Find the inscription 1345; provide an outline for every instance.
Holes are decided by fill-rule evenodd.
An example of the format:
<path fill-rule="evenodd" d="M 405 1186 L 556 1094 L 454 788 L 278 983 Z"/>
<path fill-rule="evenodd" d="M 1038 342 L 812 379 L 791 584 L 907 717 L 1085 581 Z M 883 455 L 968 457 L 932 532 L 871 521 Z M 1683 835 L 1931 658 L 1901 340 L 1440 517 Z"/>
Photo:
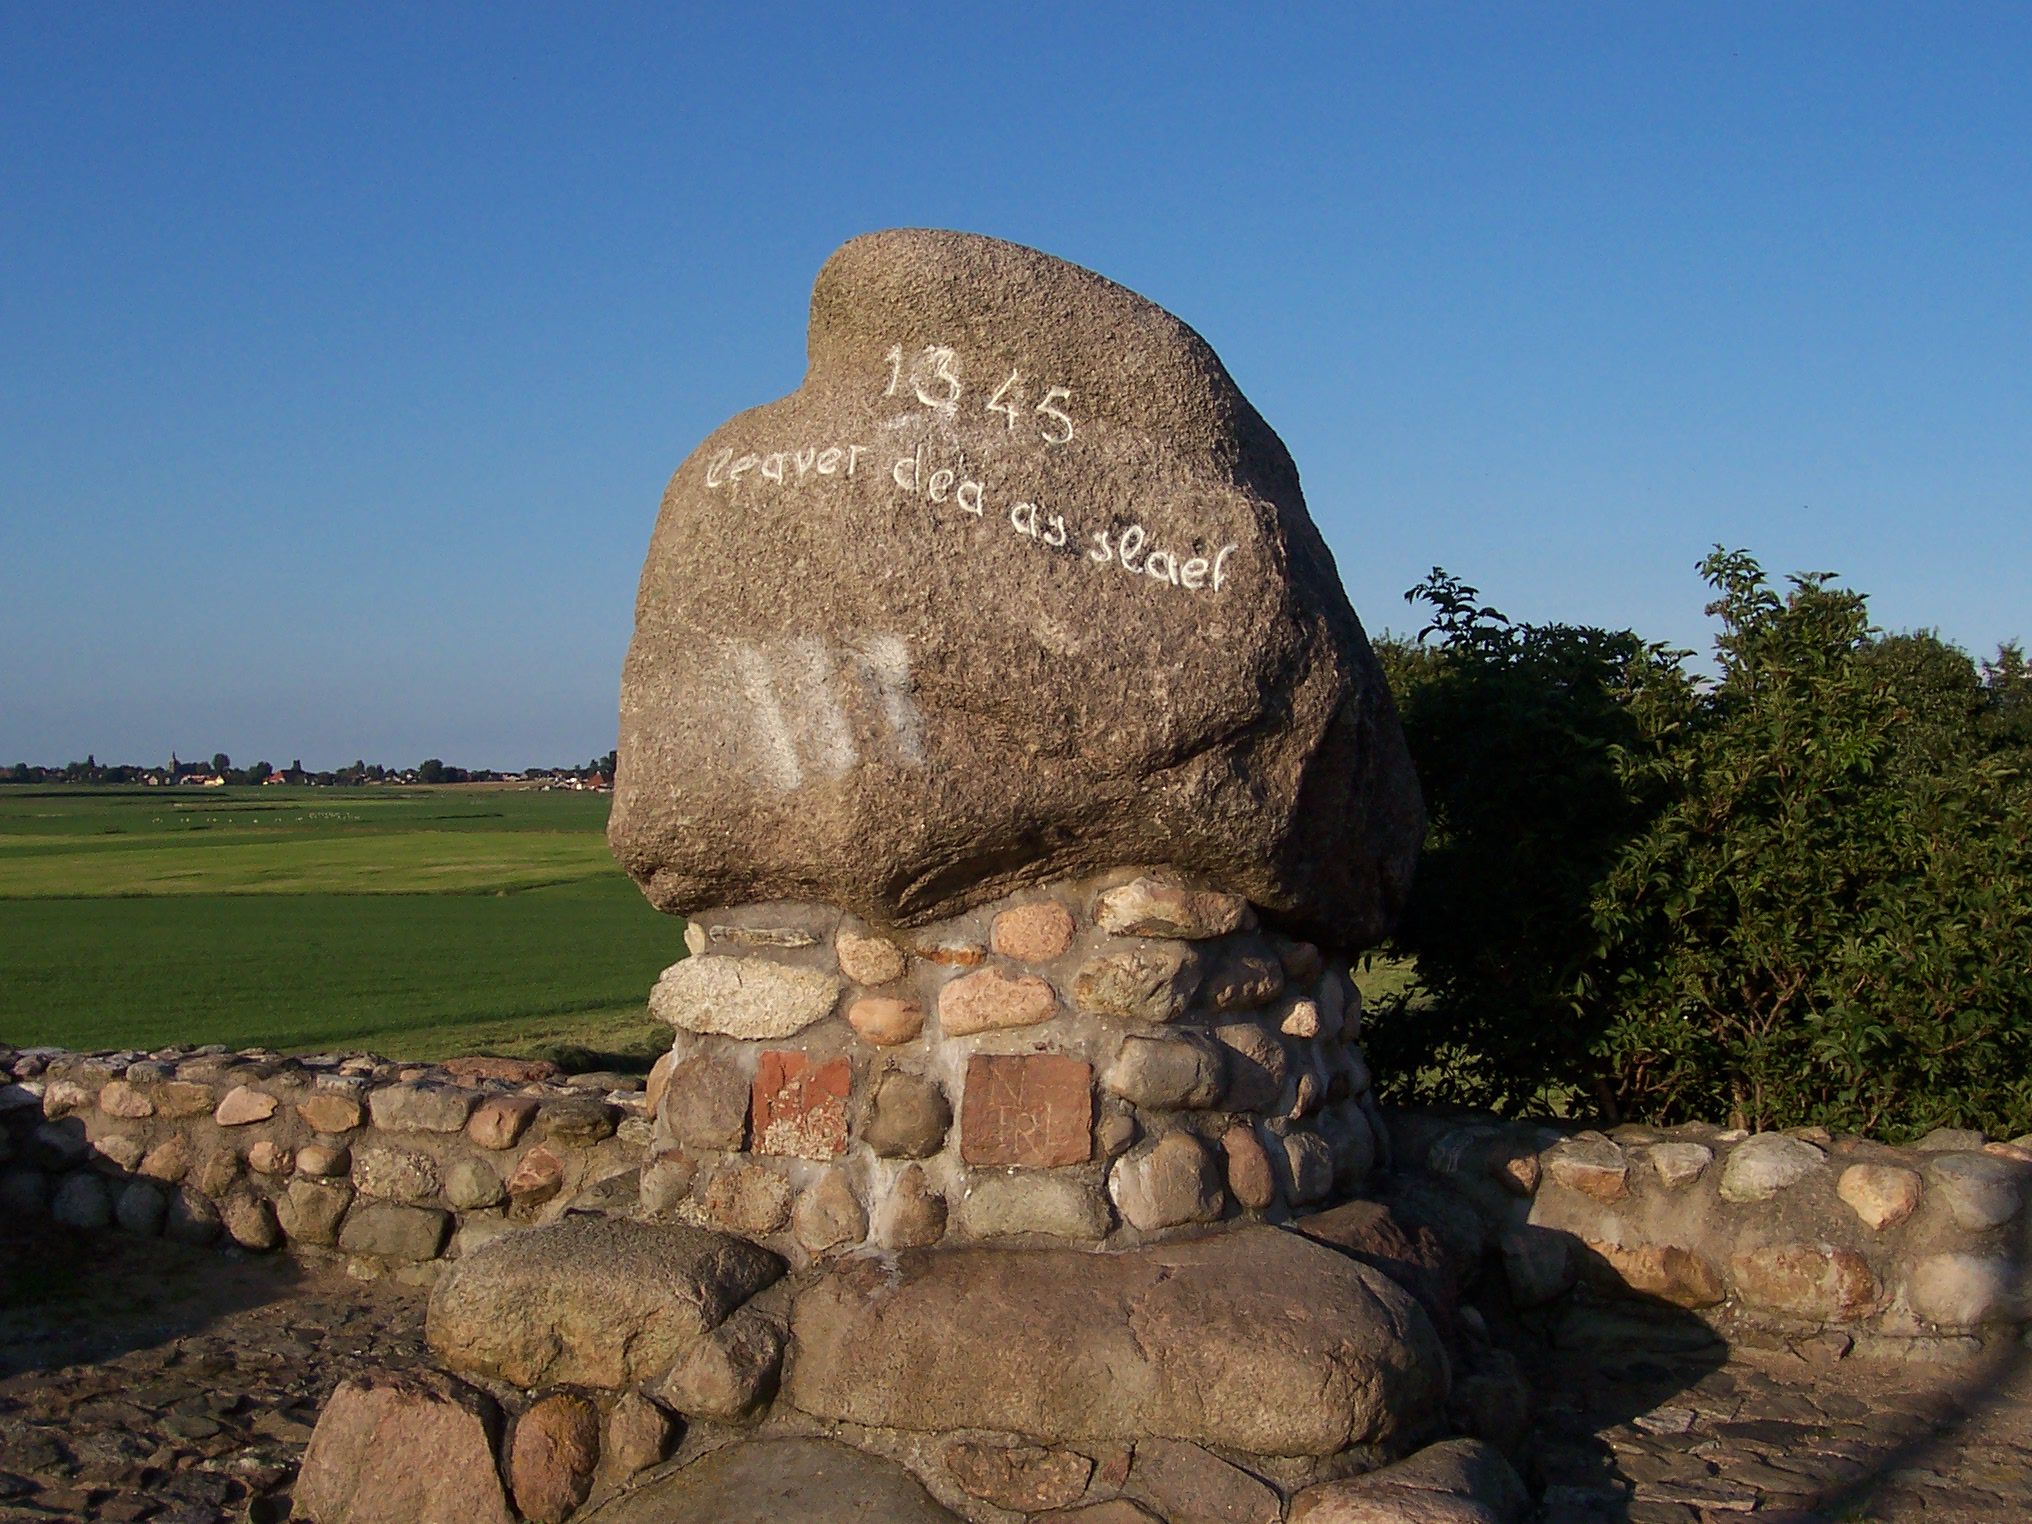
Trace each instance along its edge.
<path fill-rule="evenodd" d="M 890 371 L 883 397 L 897 396 L 905 385 L 920 404 L 949 415 L 956 413 L 966 388 L 955 368 L 961 363 L 955 350 L 944 344 L 923 345 L 908 368 L 904 364 L 906 349 L 901 343 L 892 345 L 884 357 Z M 1058 404 L 1072 401 L 1072 391 L 1064 385 L 1049 385 L 1034 407 L 1027 407 L 1026 378 L 1014 367 L 986 401 L 984 411 L 1004 415 L 1009 433 L 1036 421 L 1037 436 L 1047 445 L 1065 445 L 1077 432 L 1072 417 Z"/>

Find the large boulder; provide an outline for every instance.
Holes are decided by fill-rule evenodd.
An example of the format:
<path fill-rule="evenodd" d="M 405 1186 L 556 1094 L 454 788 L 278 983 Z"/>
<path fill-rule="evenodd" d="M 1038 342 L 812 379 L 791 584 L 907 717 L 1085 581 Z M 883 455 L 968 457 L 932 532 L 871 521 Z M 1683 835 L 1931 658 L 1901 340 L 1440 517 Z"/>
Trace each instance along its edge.
<path fill-rule="evenodd" d="M 1055 1249 L 966 1248 L 839 1263 L 795 1300 L 792 1323 L 796 1351 L 784 1378 L 783 1397 L 817 1419 L 925 1431 L 979 1428 L 1022 1434 L 1047 1443 L 1167 1438 L 1263 1455 L 1326 1456 L 1352 1446 L 1388 1446 L 1432 1421 L 1446 1399 L 1447 1363 L 1432 1324 L 1408 1293 L 1367 1266 L 1290 1233 L 1263 1227 L 1107 1254 Z"/>
<path fill-rule="evenodd" d="M 452 1264 L 433 1289 L 425 1325 L 429 1346 L 452 1369 L 529 1388 L 566 1382 L 613 1390 L 653 1379 L 784 1270 L 779 1257 L 743 1239 L 687 1226 L 642 1223 L 602 1216 L 573 1214 L 557 1222 L 504 1235 Z"/>
<path fill-rule="evenodd" d="M 1376 940 L 1397 914 L 1422 834 L 1422 808 L 1389 691 L 1302 496 L 1293 460 L 1199 335 L 1160 308 L 1093 273 L 1024 247 L 947 231 L 900 230 L 854 239 L 826 262 L 813 292 L 806 379 L 792 396 L 736 416 L 702 443 L 671 479 L 646 561 L 623 680 L 613 850 L 655 904 L 672 912 L 775 899 L 835 903 L 878 923 L 913 925 L 952 915 L 1029 883 L 1137 864 L 1202 876 L 1339 945 Z"/>

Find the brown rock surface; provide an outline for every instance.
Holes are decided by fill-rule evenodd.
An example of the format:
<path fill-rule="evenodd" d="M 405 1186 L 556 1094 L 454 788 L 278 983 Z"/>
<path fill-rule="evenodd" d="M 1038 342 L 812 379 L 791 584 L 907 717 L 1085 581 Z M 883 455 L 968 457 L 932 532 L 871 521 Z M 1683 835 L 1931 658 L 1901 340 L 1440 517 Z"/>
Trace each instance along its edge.
<path fill-rule="evenodd" d="M 668 1071 L 662 1102 L 662 1115 L 673 1139 L 686 1148 L 725 1151 L 739 1150 L 746 1138 L 752 1100 L 751 1083 L 735 1065 L 700 1053 L 679 1061 Z"/>
<path fill-rule="evenodd" d="M 295 1163 L 297 1170 L 305 1174 L 318 1177 L 331 1177 L 345 1174 L 349 1171 L 351 1162 L 350 1150 L 343 1144 L 334 1145 L 314 1142 L 304 1146 L 296 1152 Z"/>
<path fill-rule="evenodd" d="M 1554 1183 L 1608 1205 L 1628 1195 L 1629 1162 L 1622 1149 L 1606 1138 L 1585 1134 L 1559 1142 L 1544 1157 L 1542 1165 Z"/>
<path fill-rule="evenodd" d="M 438 1066 L 459 1083 L 471 1083 L 482 1080 L 498 1080 L 513 1084 L 525 1084 L 559 1078 L 561 1071 L 557 1064 L 548 1060 L 476 1055 L 451 1057 Z"/>
<path fill-rule="evenodd" d="M 599 1457 L 600 1414 L 587 1398 L 573 1393 L 551 1393 L 534 1401 L 515 1423 L 508 1459 L 509 1484 L 516 1509 L 532 1524 L 558 1524 L 585 1501 Z"/>
<path fill-rule="evenodd" d="M 329 1245 L 336 1241 L 340 1222 L 353 1197 L 352 1189 L 340 1183 L 298 1179 L 291 1184 L 276 1206 L 280 1227 L 291 1239 L 318 1245 Z"/>
<path fill-rule="evenodd" d="M 883 1074 L 873 1087 L 860 1137 L 874 1153 L 882 1157 L 919 1159 L 929 1157 L 942 1147 L 952 1116 L 949 1102 L 934 1080 L 898 1070 Z"/>
<path fill-rule="evenodd" d="M 1165 1132 L 1151 1147 L 1128 1154 L 1116 1163 L 1109 1177 L 1110 1196 L 1126 1221 L 1139 1230 L 1154 1231 L 1194 1222 L 1212 1222 L 1219 1218 L 1227 1202 L 1220 1169 L 1204 1143 L 1188 1132 Z"/>
<path fill-rule="evenodd" d="M 1235 1022 L 1215 1028 L 1213 1034 L 1226 1048 L 1227 1093 L 1224 1103 L 1233 1109 L 1266 1112 L 1276 1108 L 1290 1072 L 1290 1049 L 1277 1034 L 1253 1022 Z"/>
<path fill-rule="evenodd" d="M 991 948 L 999 955 L 1030 963 L 1048 962 L 1060 956 L 1070 947 L 1076 929 L 1070 911 L 1055 902 L 1040 902 L 1011 908 L 996 915 L 991 926 Z"/>
<path fill-rule="evenodd" d="M 643 1103 L 646 1114 L 653 1118 L 657 1114 L 663 1096 L 667 1088 L 671 1071 L 678 1060 L 678 1053 L 673 1047 L 659 1055 L 646 1078 L 643 1095 Z"/>
<path fill-rule="evenodd" d="M 705 1230 L 592 1216 L 569 1216 L 555 1223 L 506 1234 L 451 1265 L 432 1295 L 426 1332 L 432 1348 L 453 1368 L 530 1387 L 567 1382 L 615 1389 L 659 1375 L 681 1353 L 782 1272 L 782 1261 L 754 1244 Z"/>
<path fill-rule="evenodd" d="M 215 1112 L 214 1119 L 220 1127 L 243 1126 L 266 1120 L 273 1116 L 279 1104 L 276 1097 L 243 1085 L 228 1092 L 220 1102 Z"/>
<path fill-rule="evenodd" d="M 894 1046 L 914 1040 L 922 1031 L 925 1015 L 924 1006 L 917 1001 L 892 997 L 870 996 L 855 1000 L 847 1009 L 846 1020 L 863 1041 L 875 1046 Z"/>
<path fill-rule="evenodd" d="M 961 1202 L 960 1219 L 963 1230 L 975 1239 L 1037 1234 L 1083 1241 L 1098 1240 L 1107 1234 L 1114 1220 L 1104 1199 L 1091 1182 L 1069 1172 L 1032 1170 L 976 1171 Z"/>
<path fill-rule="evenodd" d="M 526 1151 L 506 1179 L 505 1188 L 511 1199 L 518 1205 L 538 1205 L 555 1197 L 564 1186 L 566 1171 L 565 1161 L 549 1147 L 539 1145 Z"/>
<path fill-rule="evenodd" d="M 1064 1507 L 1081 1497 L 1094 1468 L 1091 1459 L 1072 1451 L 960 1438 L 946 1443 L 942 1457 L 950 1475 L 963 1492 L 999 1507 L 1022 1513 Z"/>
<path fill-rule="evenodd" d="M 684 1416 L 722 1423 L 738 1423 L 756 1415 L 774 1397 L 784 1354 L 784 1333 L 777 1322 L 744 1308 L 691 1344 L 657 1385 L 655 1396 Z"/>
<path fill-rule="evenodd" d="M 2021 1211 L 2027 1170 L 2015 1160 L 1978 1153 L 1942 1153 L 1937 1154 L 1927 1167 L 1929 1190 L 1947 1205 L 1954 1223 L 1965 1231 L 1980 1232 L 2001 1226 Z"/>
<path fill-rule="evenodd" d="M 1194 1032 L 1169 1036 L 1128 1034 L 1101 1078 L 1105 1089 L 1139 1107 L 1162 1109 L 1198 1109 L 1216 1106 L 1222 1097 L 1225 1074 L 1225 1049 Z"/>
<path fill-rule="evenodd" d="M 971 1035 L 986 1031 L 1035 1025 L 1051 1018 L 1058 1010 L 1057 996 L 1046 980 L 1030 975 L 1013 976 L 998 968 L 985 968 L 951 981 L 939 992 L 938 1009 L 941 1028 L 947 1037 Z"/>
<path fill-rule="evenodd" d="M 1042 1441 L 1170 1438 L 1264 1454 L 1328 1456 L 1354 1443 L 1385 1442 L 1430 1420 L 1445 1397 L 1446 1363 L 1431 1324 L 1408 1294 L 1376 1272 L 1294 1235 L 1262 1227 L 1108 1255 L 1065 1249 L 965 1248 L 903 1254 L 893 1266 L 869 1260 L 841 1261 L 798 1297 L 792 1314 L 797 1356 L 786 1371 L 785 1396 L 796 1408 L 822 1419 L 924 1430 L 976 1428 L 1023 1434 Z"/>
<path fill-rule="evenodd" d="M 882 1245 L 891 1249 L 921 1248 L 936 1243 L 944 1236 L 948 1221 L 948 1203 L 920 1166 L 912 1164 L 901 1171 L 881 1206 L 874 1225 L 875 1236 Z"/>
<path fill-rule="evenodd" d="M 192 1116 L 212 1109 L 216 1096 L 206 1085 L 186 1081 L 168 1081 L 157 1086 L 151 1094 L 159 1114 L 167 1118 L 177 1119 Z"/>
<path fill-rule="evenodd" d="M 183 1133 L 173 1133 L 146 1153 L 138 1165 L 138 1173 L 147 1178 L 169 1183 L 180 1181 L 189 1168 L 190 1151 L 187 1139 Z"/>
<path fill-rule="evenodd" d="M 818 1183 L 802 1193 L 793 1212 L 792 1230 L 800 1245 L 809 1253 L 817 1254 L 845 1245 L 857 1244 L 866 1236 L 868 1225 L 867 1215 L 845 1170 L 836 1168 L 827 1171 Z"/>
<path fill-rule="evenodd" d="M 761 1164 L 736 1164 L 718 1171 L 707 1186 L 702 1199 L 707 1217 L 729 1231 L 750 1238 L 763 1238 L 779 1230 L 790 1218 L 794 1194 L 791 1184 L 778 1170 Z"/>
<path fill-rule="evenodd" d="M 1152 1505 L 1168 1524 L 1278 1524 L 1284 1512 L 1281 1497 L 1264 1482 L 1196 1445 L 1155 1438 L 1136 1445 L 1128 1485 L 1131 1494 Z"/>
<path fill-rule="evenodd" d="M 1266 1208 L 1274 1201 L 1276 1192 L 1275 1177 L 1267 1154 L 1253 1128 L 1245 1123 L 1231 1125 L 1222 1137 L 1228 1189 L 1244 1208 L 1255 1210 Z"/>
<path fill-rule="evenodd" d="M 1853 1250 L 1816 1242 L 1792 1242 L 1742 1250 L 1732 1256 L 1730 1268 L 1739 1298 L 1748 1305 L 1817 1320 L 1850 1321 L 1881 1306 L 1882 1289 L 1864 1257 Z"/>
<path fill-rule="evenodd" d="M 477 1107 L 467 1124 L 467 1135 L 480 1146 L 492 1150 L 504 1150 L 515 1145 L 539 1109 L 539 1102 L 531 1096 L 497 1096 L 488 1098 Z"/>
<path fill-rule="evenodd" d="M 435 1156 L 417 1150 L 376 1144 L 357 1148 L 351 1151 L 351 1181 L 364 1195 L 413 1204 L 433 1199 L 442 1188 L 442 1170 Z"/>
<path fill-rule="evenodd" d="M 152 1116 L 156 1110 L 154 1101 L 143 1091 L 123 1079 L 106 1083 L 99 1095 L 98 1105 L 107 1115 L 129 1119 L 138 1119 Z"/>
<path fill-rule="evenodd" d="M 398 1520 L 459 1520 L 463 1524 L 510 1524 L 512 1518 L 493 1457 L 498 1418 L 491 1399 L 460 1382 L 425 1370 L 401 1374 L 373 1373 L 342 1383 L 323 1410 L 306 1451 L 293 1493 L 293 1516 L 320 1524 L 392 1524 Z"/>
<path fill-rule="evenodd" d="M 1185 1014 L 1205 972 L 1200 955 L 1188 944 L 1174 939 L 1134 943 L 1097 953 L 1083 964 L 1074 978 L 1073 997 L 1081 1011 L 1158 1023 L 1171 1022 Z"/>
<path fill-rule="evenodd" d="M 1582 1241 L 1593 1258 L 1586 1263 L 1591 1267 L 1599 1264 L 1603 1276 L 1612 1277 L 1611 1286 L 1688 1309 L 1712 1306 L 1722 1302 L 1728 1290 L 1719 1270 L 1705 1254 L 1683 1246 L 1650 1243 L 1628 1246 L 1592 1241 Z"/>
<path fill-rule="evenodd" d="M 1511 1517 L 1474 1497 L 1392 1485 L 1363 1478 L 1330 1483 L 1301 1492 L 1293 1501 L 1290 1524 L 1508 1524 Z M 1675 1520 L 1695 1521 L 1698 1517 L 1688 1510 L 1682 1514 L 1660 1515 Z"/>
<path fill-rule="evenodd" d="M 600 1474 L 606 1481 L 617 1483 L 660 1463 L 668 1456 L 677 1438 L 677 1426 L 668 1413 L 636 1389 L 622 1393 L 607 1416 L 600 1460 Z"/>
<path fill-rule="evenodd" d="M 1845 1168 L 1837 1183 L 1837 1193 L 1865 1225 L 1875 1232 L 1895 1226 L 1911 1215 L 1922 1195 L 1922 1179 L 1916 1171 L 1893 1165 L 1859 1164 Z"/>
<path fill-rule="evenodd" d="M 908 1472 L 894 1463 L 823 1438 L 779 1438 L 725 1446 L 675 1471 L 646 1482 L 580 1516 L 585 1524 L 783 1524 L 958 1524 L 958 1516 L 941 1507 Z"/>
<path fill-rule="evenodd" d="M 1281 963 L 1267 948 L 1260 945 L 1234 950 L 1203 982 L 1198 996 L 1213 1011 L 1223 1013 L 1255 1010 L 1271 1002 L 1284 989 L 1285 977 Z"/>
<path fill-rule="evenodd" d="M 981 904 L 1021 884 L 1147 861 L 1200 875 L 1342 941 L 1373 942 L 1396 916 L 1423 827 L 1417 791 L 1388 690 L 1303 500 L 1291 458 L 1197 334 L 1159 308 L 1096 275 L 1029 249 L 969 235 L 904 229 L 853 240 L 825 264 L 812 297 L 808 375 L 795 395 L 735 417 L 701 445 L 673 477 L 647 558 L 623 681 L 619 780 L 609 834 L 617 856 L 659 907 L 671 911 L 780 899 L 836 903 L 881 925 L 916 925 Z"/>
<path fill-rule="evenodd" d="M 247 1191 L 233 1191 L 219 1204 L 222 1223 L 230 1237 L 241 1247 L 256 1250 L 266 1250 L 275 1247 L 281 1238 L 274 1208 L 267 1198 Z"/>
<path fill-rule="evenodd" d="M 357 1202 L 345 1215 L 336 1243 L 343 1252 L 417 1263 L 434 1259 L 442 1249 L 450 1229 L 450 1215 L 434 1208 L 407 1206 L 378 1201 Z"/>
<path fill-rule="evenodd" d="M 1238 929 L 1247 913 L 1247 903 L 1242 895 L 1193 888 L 1144 877 L 1101 893 L 1095 904 L 1096 923 L 1104 930 L 1119 935 L 1202 939 L 1223 936 Z"/>
<path fill-rule="evenodd" d="M 889 939 L 873 935 L 864 935 L 843 929 L 836 934 L 835 951 L 840 970 L 851 981 L 866 986 L 881 986 L 901 978 L 906 969 L 907 959 L 902 949 Z"/>
<path fill-rule="evenodd" d="M 0 1239 L 0 1279 L 38 1288 L 0 1311 L 0 1510 L 38 1518 L 273 1519 L 283 1513 L 311 1427 L 336 1386 L 369 1370 L 422 1362 L 423 1296 L 389 1277 L 368 1284 L 270 1256 L 236 1256 L 123 1234 L 75 1235 L 44 1218 L 17 1216 Z M 1826 1499 L 1876 1519 L 1989 1524 L 2020 1518 L 2032 1469 L 2032 1379 L 2013 1336 L 1997 1328 L 1984 1350 L 1969 1335 L 1878 1339 L 1860 1330 L 1791 1338 L 1789 1347 L 1686 1348 L 1684 1314 L 1616 1307 L 1617 1329 L 1554 1348 L 1528 1341 L 1515 1347 L 1530 1366 L 1534 1431 L 1513 1452 L 1544 1484 L 1570 1486 L 1558 1516 L 1596 1519 L 1628 1509 L 1633 1524 L 1693 1524 L 1769 1518 L 1777 1524 L 1832 1518 Z M 1163 1524 L 1141 1505 L 1118 1499 L 1037 1516 L 1037 1524 Z M 794 1492 L 757 1503 L 766 1519 L 826 1519 L 830 1498 Z M 1080 1444 L 1096 1461 L 1095 1496 L 1126 1483 L 1127 1444 Z M 88 1462 L 139 1467 L 111 1486 L 85 1483 L 69 1469 Z M 2013 1301 L 2013 1266 L 1996 1259 L 1994 1290 Z M 757 1458 L 757 1475 L 788 1473 L 769 1453 Z M 620 1441 L 610 1424 L 601 1477 Z M 614 1411 L 648 1415 L 624 1393 Z M 636 1469 L 663 1459 L 652 1442 Z M 1455 1395 L 1480 1380 L 1471 1364 Z M 671 1438 L 667 1415 L 652 1441 Z M 1278 1479 L 1299 1486 L 1312 1469 Z"/>
<path fill-rule="evenodd" d="M 823 971 L 781 964 L 762 957 L 711 956 L 687 958 L 665 970 L 650 993 L 650 1012 L 679 1030 L 729 1036 L 745 1040 L 777 1040 L 794 1035 L 829 1015 L 842 987 L 838 978 Z"/>

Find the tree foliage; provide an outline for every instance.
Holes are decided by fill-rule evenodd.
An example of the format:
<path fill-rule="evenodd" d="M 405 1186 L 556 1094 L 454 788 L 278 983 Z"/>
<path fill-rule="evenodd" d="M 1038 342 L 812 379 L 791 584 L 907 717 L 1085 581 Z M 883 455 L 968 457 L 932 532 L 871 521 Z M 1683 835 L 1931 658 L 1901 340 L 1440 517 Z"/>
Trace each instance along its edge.
<path fill-rule="evenodd" d="M 1623 632 L 1512 623 L 1442 571 L 1411 591 L 1434 611 L 1417 652 L 1389 655 L 1434 827 L 1398 944 L 1419 960 L 1419 997 L 1378 1013 L 1371 1039 L 1379 1069 L 1408 1094 L 1506 1108 L 1552 1104 L 1618 1118 L 1734 1117 L 1753 1126 L 1812 1124 L 1903 1135 L 1946 1124 L 2022 1132 L 2032 1123 L 2032 793 L 2013 711 L 2027 689 L 2023 658 L 2007 648 L 1985 671 L 1932 634 L 1884 636 L 1869 625 L 1864 597 L 1817 573 L 1775 589 L 1747 553 L 1717 551 L 1702 564 L 1718 626 L 1712 679 L 1691 672 L 1686 657 Z"/>

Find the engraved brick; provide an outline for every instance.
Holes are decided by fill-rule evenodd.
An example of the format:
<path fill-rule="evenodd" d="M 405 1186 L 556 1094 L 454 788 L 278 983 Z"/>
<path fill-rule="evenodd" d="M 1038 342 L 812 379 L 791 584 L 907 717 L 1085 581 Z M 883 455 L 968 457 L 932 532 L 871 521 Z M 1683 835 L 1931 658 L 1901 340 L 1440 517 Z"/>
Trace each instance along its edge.
<path fill-rule="evenodd" d="M 1083 1162 L 1090 1157 L 1092 1120 L 1091 1065 L 1060 1054 L 976 1055 L 969 1059 L 962 1111 L 961 1156 L 968 1164 L 1049 1167 Z"/>

